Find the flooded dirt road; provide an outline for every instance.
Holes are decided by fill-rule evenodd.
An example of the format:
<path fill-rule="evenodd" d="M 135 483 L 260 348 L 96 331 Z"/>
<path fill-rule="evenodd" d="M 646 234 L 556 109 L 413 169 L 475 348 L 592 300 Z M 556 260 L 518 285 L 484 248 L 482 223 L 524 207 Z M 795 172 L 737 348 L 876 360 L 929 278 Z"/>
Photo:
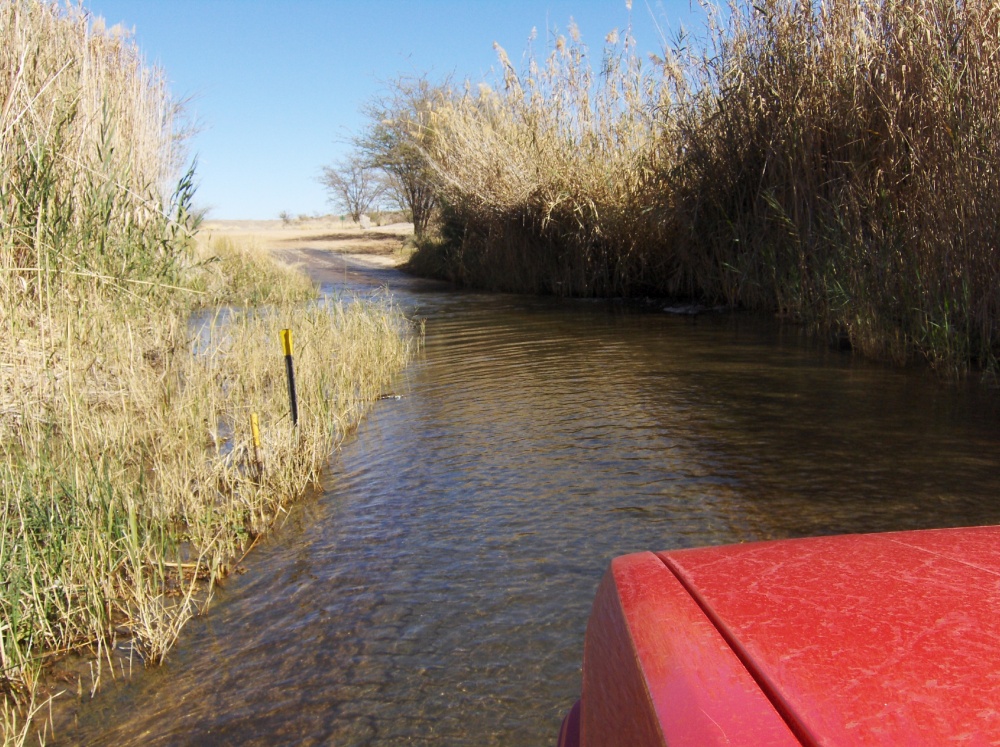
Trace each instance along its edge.
<path fill-rule="evenodd" d="M 407 279 L 391 269 L 352 267 L 318 255 L 317 271 L 327 293 L 374 291 L 386 284 L 409 313 L 426 321 L 426 350 L 395 387 L 332 460 L 321 490 L 296 504 L 283 526 L 248 558 L 248 572 L 226 580 L 208 614 L 190 624 L 164 666 L 105 689 L 94 701 L 80 702 L 55 744 L 178 745 L 552 745 L 563 714 L 578 696 L 583 634 L 593 594 L 610 557 L 633 551 L 810 535 L 1000 522 L 1000 435 L 996 392 L 943 386 L 924 372 L 889 370 L 815 343 L 799 329 L 735 316 L 678 317 L 614 304 L 464 293 Z"/>

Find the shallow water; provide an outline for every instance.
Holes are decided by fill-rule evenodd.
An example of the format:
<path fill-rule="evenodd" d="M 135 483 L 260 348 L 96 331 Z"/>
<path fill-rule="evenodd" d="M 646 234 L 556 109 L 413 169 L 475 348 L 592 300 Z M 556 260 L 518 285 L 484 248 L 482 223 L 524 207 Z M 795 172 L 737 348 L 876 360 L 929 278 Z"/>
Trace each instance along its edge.
<path fill-rule="evenodd" d="M 296 504 L 284 525 L 248 559 L 249 572 L 226 580 L 208 614 L 190 624 L 166 665 L 105 688 L 95 700 L 65 708 L 55 744 L 184 745 L 244 744 L 429 745 L 552 745 L 562 716 L 578 695 L 583 633 L 593 593 L 611 556 L 633 551 L 808 535 L 1000 522 L 1000 436 L 997 392 L 941 385 L 924 372 L 890 370 L 813 343 L 799 330 L 732 316 L 680 318 L 607 304 L 459 293 L 403 279 L 392 272 L 352 273 L 326 277 L 328 291 L 389 285 L 402 305 L 426 321 L 425 353 L 398 381 L 399 399 L 383 399 L 331 463 L 321 491 Z"/>

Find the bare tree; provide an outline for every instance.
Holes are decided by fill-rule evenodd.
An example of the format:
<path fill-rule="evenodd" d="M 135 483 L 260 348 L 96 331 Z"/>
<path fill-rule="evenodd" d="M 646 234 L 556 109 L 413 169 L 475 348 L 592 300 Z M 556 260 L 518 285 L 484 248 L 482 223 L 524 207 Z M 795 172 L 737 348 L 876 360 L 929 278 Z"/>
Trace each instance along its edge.
<path fill-rule="evenodd" d="M 425 156 L 434 137 L 433 110 L 448 97 L 445 86 L 432 86 L 425 77 L 414 78 L 400 77 L 390 83 L 388 93 L 370 102 L 363 110 L 369 121 L 369 126 L 363 134 L 354 139 L 354 143 L 369 165 L 380 169 L 388 175 L 387 187 L 392 197 L 410 212 L 417 237 L 425 235 L 437 201 L 434 174 Z"/>
<path fill-rule="evenodd" d="M 371 165 L 367 160 L 357 156 L 351 156 L 337 162 L 331 166 L 324 166 L 320 182 L 328 189 L 330 202 L 344 210 L 356 222 L 360 222 L 362 215 L 368 213 L 371 208 L 386 191 L 386 182 L 378 168 Z"/>

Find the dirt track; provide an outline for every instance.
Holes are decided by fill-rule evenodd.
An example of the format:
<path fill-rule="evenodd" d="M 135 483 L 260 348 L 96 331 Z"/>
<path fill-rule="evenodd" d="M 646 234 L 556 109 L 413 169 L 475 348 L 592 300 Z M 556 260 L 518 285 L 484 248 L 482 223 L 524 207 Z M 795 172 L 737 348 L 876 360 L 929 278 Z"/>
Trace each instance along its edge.
<path fill-rule="evenodd" d="M 377 288 L 397 284 L 402 276 L 395 268 L 404 263 L 413 252 L 405 243 L 414 230 L 411 223 L 399 223 L 362 230 L 356 224 L 344 223 L 336 219 L 315 219 L 289 224 L 277 221 L 206 221 L 201 230 L 201 238 L 228 237 L 257 244 L 285 263 L 302 267 L 314 281 L 323 286 L 359 289 L 364 287 Z"/>
<path fill-rule="evenodd" d="M 407 260 L 411 251 L 403 245 L 414 231 L 411 223 L 397 223 L 363 230 L 355 224 L 333 219 L 315 219 L 288 224 L 278 221 L 206 221 L 201 231 L 209 237 L 219 236 L 255 240 L 285 261 L 307 264 L 310 270 L 320 269 L 331 260 L 330 254 L 340 255 L 345 262 L 366 267 L 396 267 Z"/>

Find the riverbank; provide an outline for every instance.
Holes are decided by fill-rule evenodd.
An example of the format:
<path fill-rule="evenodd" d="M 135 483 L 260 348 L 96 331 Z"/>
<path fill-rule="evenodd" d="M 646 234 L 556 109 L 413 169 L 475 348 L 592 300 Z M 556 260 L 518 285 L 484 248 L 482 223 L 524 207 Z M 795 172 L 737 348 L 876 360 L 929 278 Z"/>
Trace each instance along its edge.
<path fill-rule="evenodd" d="M 408 360 L 414 338 L 409 324 L 387 298 L 345 299 L 323 296 L 306 275 L 281 263 L 236 233 L 221 238 L 198 232 L 193 168 L 182 172 L 184 127 L 173 122 L 182 107 L 170 96 L 163 71 L 147 66 L 131 37 L 90 17 L 84 8 L 37 0 L 0 2 L 0 79 L 6 82 L 0 127 L 0 390 L 0 742 L 18 746 L 45 726 L 44 706 L 62 687 L 47 677 L 52 663 L 76 651 L 90 656 L 89 680 L 68 687 L 95 690 L 114 663 L 154 665 L 163 660 L 186 622 L 209 602 L 215 585 L 318 476 L 335 448 Z M 299 421 L 290 416 L 281 330 L 292 332 Z M 364 250 L 383 251 L 366 233 Z"/>
<path fill-rule="evenodd" d="M 0 284 L 0 683 L 0 742 L 19 746 L 45 724 L 44 704 L 64 686 L 46 678 L 53 662 L 75 651 L 91 656 L 88 682 L 73 682 L 68 689 L 95 690 L 114 662 L 153 665 L 163 660 L 187 620 L 208 604 L 215 584 L 319 474 L 335 447 L 408 360 L 413 340 L 407 321 L 385 298 L 355 302 L 324 297 L 307 277 L 238 238 L 197 234 L 193 168 L 178 177 L 183 139 L 169 116 L 179 111 L 160 70 L 148 68 L 131 39 L 91 21 L 84 9 L 34 0 L 0 2 L 0 78 L 9 84 L 0 116 Z M 291 422 L 280 333 L 293 331 L 300 422 Z"/>
<path fill-rule="evenodd" d="M 738 2 L 728 13 L 710 13 L 706 28 L 646 61 L 628 32 L 610 34 L 602 54 L 591 54 L 574 25 L 539 58 L 528 57 L 519 69 L 499 50 L 502 77 L 421 103 L 435 111 L 415 136 L 437 179 L 442 221 L 439 240 L 426 242 L 414 263 L 427 271 L 477 288 L 570 296 L 668 296 L 770 312 L 830 331 L 868 356 L 901 364 L 921 358 L 945 373 L 1000 369 L 1000 227 L 1000 130 L 998 32 L 991 3 L 843 2 L 833 8 L 778 0 L 765 3 Z"/>
<path fill-rule="evenodd" d="M 0 422 L 6 444 L 0 463 L 0 528 L 6 584 L 2 593 L 5 708 L 4 741 L 16 743 L 23 735 L 24 715 L 60 689 L 44 679 L 48 664 L 71 651 L 88 650 L 93 657 L 89 689 L 98 685 L 104 668 L 121 655 L 150 666 L 163 660 L 187 620 L 208 604 L 213 586 L 319 475 L 336 445 L 348 434 L 409 358 L 412 337 L 408 324 L 388 301 L 315 300 L 316 288 L 301 272 L 280 264 L 261 249 L 217 238 L 198 246 L 196 267 L 185 280 L 196 293 L 154 303 L 81 295 L 50 305 L 41 336 L 19 335 L 17 351 L 4 346 L 4 362 L 18 374 L 4 400 Z M 290 422 L 280 329 L 293 330 L 299 425 Z M 207 297 L 218 303 L 256 301 L 256 306 L 201 307 L 191 299 Z M 259 424 L 259 446 L 252 441 L 251 414 Z"/>

